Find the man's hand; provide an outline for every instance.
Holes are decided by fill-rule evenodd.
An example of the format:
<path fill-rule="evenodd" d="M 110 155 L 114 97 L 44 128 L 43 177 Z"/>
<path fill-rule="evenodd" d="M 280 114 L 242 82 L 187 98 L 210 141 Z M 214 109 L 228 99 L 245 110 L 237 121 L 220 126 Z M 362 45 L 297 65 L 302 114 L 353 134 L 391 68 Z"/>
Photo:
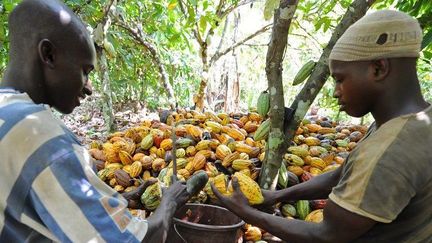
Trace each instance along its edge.
<path fill-rule="evenodd" d="M 163 191 L 162 201 L 173 202 L 175 203 L 176 209 L 177 209 L 182 206 L 189 200 L 192 195 L 191 195 L 187 192 L 187 188 L 184 182 L 178 181 L 177 181 L 173 183 L 173 184 Z"/>
<path fill-rule="evenodd" d="M 264 198 L 264 200 L 262 204 L 259 205 L 265 207 L 270 206 L 274 206 L 278 201 L 277 195 L 278 195 L 277 191 L 261 189 L 262 194 Z"/>
<path fill-rule="evenodd" d="M 268 213 L 273 213 L 275 208 L 275 204 L 278 203 L 278 193 L 277 191 L 261 189 L 262 194 L 264 198 L 264 202 L 258 205 L 254 205 L 255 208 L 261 211 Z"/>
<path fill-rule="evenodd" d="M 215 183 L 211 183 L 211 187 L 215 195 L 224 207 L 233 212 L 237 214 L 240 210 L 247 208 L 245 207 L 250 207 L 247 199 L 241 191 L 238 182 L 237 178 L 233 177 L 232 181 L 233 193 L 231 196 L 227 197 L 228 196 L 223 196 L 216 188 L 214 184 Z"/>
<path fill-rule="evenodd" d="M 122 193 L 122 195 L 128 202 L 128 206 L 129 208 L 138 209 L 142 209 L 144 208 L 140 200 L 141 195 L 142 195 L 147 187 L 157 182 L 157 179 L 151 178 L 153 179 L 150 179 L 141 184 L 139 187 L 132 191 L 128 192 Z"/>

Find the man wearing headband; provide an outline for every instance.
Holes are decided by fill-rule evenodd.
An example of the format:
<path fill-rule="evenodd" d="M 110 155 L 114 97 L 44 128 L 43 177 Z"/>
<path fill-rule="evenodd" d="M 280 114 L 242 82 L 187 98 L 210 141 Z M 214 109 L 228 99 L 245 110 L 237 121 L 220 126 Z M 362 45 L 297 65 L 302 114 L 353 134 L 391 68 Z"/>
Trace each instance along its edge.
<path fill-rule="evenodd" d="M 224 197 L 214 189 L 215 193 L 225 206 L 249 223 L 257 226 L 289 242 L 432 242 L 432 155 L 430 148 L 432 141 L 432 108 L 424 99 L 421 93 L 416 71 L 416 61 L 419 55 L 422 38 L 422 32 L 417 20 L 399 11 L 383 10 L 365 16 L 349 28 L 338 41 L 331 52 L 329 65 L 331 73 L 336 81 L 334 96 L 338 99 L 341 109 L 351 116 L 360 117 L 370 112 L 375 120 L 365 137 L 350 154 L 344 165 L 334 171 L 323 174 L 303 183 L 275 192 L 264 191 L 265 204 L 270 205 L 279 202 L 330 198 L 324 210 L 324 220 L 320 223 L 313 223 L 293 219 L 289 220 L 261 212 L 250 207 L 241 192 L 237 190 L 232 197 Z M 238 184 L 234 181 L 234 189 Z"/>

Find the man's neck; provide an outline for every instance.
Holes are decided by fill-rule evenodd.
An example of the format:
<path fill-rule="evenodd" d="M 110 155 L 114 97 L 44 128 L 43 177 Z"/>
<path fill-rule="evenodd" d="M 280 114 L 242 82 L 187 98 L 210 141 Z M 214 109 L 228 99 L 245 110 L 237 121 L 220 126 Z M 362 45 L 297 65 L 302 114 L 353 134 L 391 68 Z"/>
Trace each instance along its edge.
<path fill-rule="evenodd" d="M 397 117 L 404 115 L 415 113 L 419 112 L 427 108 L 430 104 L 426 102 L 423 98 L 421 94 L 420 94 L 409 97 L 400 97 L 392 102 L 382 102 L 382 104 L 374 109 L 375 110 L 371 112 L 375 120 L 378 127 L 390 120 Z"/>
<path fill-rule="evenodd" d="M 1 83 L 0 82 L 0 87 L 5 87 L 14 89 L 18 91 L 27 93 L 30 97 L 35 103 L 46 103 L 43 98 L 45 90 L 40 85 L 41 82 L 38 82 L 37 79 L 40 75 L 38 73 L 32 72 L 31 68 L 27 65 L 22 65 L 19 70 L 16 68 L 12 68 L 20 65 L 12 65 L 10 64 L 7 68 Z"/>

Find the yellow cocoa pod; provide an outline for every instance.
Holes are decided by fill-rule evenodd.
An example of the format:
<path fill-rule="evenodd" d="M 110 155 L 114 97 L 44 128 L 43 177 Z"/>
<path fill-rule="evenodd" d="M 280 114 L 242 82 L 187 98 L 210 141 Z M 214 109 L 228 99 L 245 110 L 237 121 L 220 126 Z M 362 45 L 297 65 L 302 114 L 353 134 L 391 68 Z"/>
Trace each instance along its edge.
<path fill-rule="evenodd" d="M 218 175 L 219 173 L 219 172 L 215 166 L 211 162 L 207 162 L 205 166 L 205 172 L 207 173 L 208 177 L 214 177 Z"/>
<path fill-rule="evenodd" d="M 152 166 L 153 171 L 158 172 L 162 170 L 162 169 L 166 167 L 166 161 L 165 163 L 164 159 L 160 158 L 157 158 L 153 161 Z"/>
<path fill-rule="evenodd" d="M 229 118 L 229 115 L 226 113 L 220 113 L 216 115 L 219 117 L 217 118 L 220 118 L 222 120 L 226 118 Z"/>
<path fill-rule="evenodd" d="M 317 131 L 319 134 L 332 134 L 336 133 L 336 129 L 334 128 L 323 127 L 321 128 Z"/>
<path fill-rule="evenodd" d="M 120 151 L 119 154 L 120 161 L 121 161 L 123 165 L 128 165 L 132 163 L 133 161 L 132 157 L 131 156 L 128 152 L 124 151 Z"/>
<path fill-rule="evenodd" d="M 117 163 L 110 163 L 106 165 L 105 168 L 106 169 L 121 169 L 123 166 L 123 164 Z"/>
<path fill-rule="evenodd" d="M 227 156 L 232 153 L 229 147 L 223 144 L 220 144 L 216 149 L 216 158 L 222 160 Z"/>
<path fill-rule="evenodd" d="M 250 154 L 254 151 L 252 147 L 246 144 L 238 142 L 236 142 L 235 145 L 235 151 L 238 151 L 240 153 L 245 153 Z"/>
<path fill-rule="evenodd" d="M 242 116 L 239 120 L 241 123 L 246 124 L 249 120 L 248 116 Z"/>
<path fill-rule="evenodd" d="M 245 159 L 237 159 L 232 162 L 232 167 L 233 169 L 238 171 L 246 169 L 249 169 L 252 165 L 252 161 Z"/>
<path fill-rule="evenodd" d="M 217 190 L 222 194 L 226 196 L 230 195 L 231 193 L 227 190 L 228 178 L 229 177 L 224 174 L 220 174 L 215 177 L 211 178 Z M 208 193 L 211 198 L 217 198 L 213 195 Z M 211 187 L 210 190 L 211 192 Z M 210 180 L 209 181 L 210 183 Z"/>
<path fill-rule="evenodd" d="M 249 120 L 252 121 L 259 122 L 263 119 L 262 118 L 257 112 L 253 112 L 249 113 Z"/>
<path fill-rule="evenodd" d="M 314 167 L 311 167 L 309 171 L 313 176 L 315 176 L 319 175 L 323 173 L 323 171 L 318 168 Z"/>
<path fill-rule="evenodd" d="M 312 157 L 310 165 L 313 167 L 315 167 L 321 170 L 322 170 L 328 165 L 320 158 L 316 157 Z"/>
<path fill-rule="evenodd" d="M 260 153 L 259 157 L 258 157 L 261 162 L 264 161 L 265 157 L 265 152 L 261 152 L 263 153 Z"/>
<path fill-rule="evenodd" d="M 198 127 L 193 125 L 188 124 L 186 125 L 185 126 L 186 130 L 188 134 L 192 136 L 193 139 L 197 141 L 201 140 L 202 132 L 203 132 L 201 128 Z"/>
<path fill-rule="evenodd" d="M 245 140 L 245 136 L 239 129 L 233 128 L 228 128 L 227 133 L 227 135 L 238 141 L 243 141 Z"/>
<path fill-rule="evenodd" d="M 177 149 L 176 150 L 176 157 L 179 158 L 184 158 L 186 156 L 186 152 L 185 149 L 181 148 Z"/>
<path fill-rule="evenodd" d="M 305 127 L 307 127 L 308 131 L 312 133 L 316 133 L 317 132 L 321 129 L 323 128 L 320 125 L 316 124 L 306 124 Z"/>
<path fill-rule="evenodd" d="M 162 148 L 158 148 L 156 152 L 157 157 L 161 158 L 165 158 L 166 151 Z"/>
<path fill-rule="evenodd" d="M 305 165 L 304 164 L 304 162 L 302 158 L 294 154 L 285 154 L 284 157 L 284 159 L 286 159 L 290 165 L 301 166 Z"/>
<path fill-rule="evenodd" d="M 237 178 L 240 188 L 240 189 L 245 196 L 248 200 L 251 205 L 260 204 L 264 201 L 264 198 L 262 194 L 261 190 L 259 186 L 256 182 L 246 175 L 238 172 L 236 172 L 232 177 Z"/>
<path fill-rule="evenodd" d="M 118 192 L 123 192 L 124 191 L 124 187 L 120 185 L 115 185 L 114 190 L 116 190 Z"/>
<path fill-rule="evenodd" d="M 245 144 L 246 144 L 252 147 L 256 147 L 256 142 L 251 138 L 249 137 L 245 139 Z"/>
<path fill-rule="evenodd" d="M 287 170 L 293 173 L 297 176 L 301 176 L 302 175 L 304 171 L 303 170 L 300 166 L 289 166 L 288 165 Z"/>
<path fill-rule="evenodd" d="M 126 165 L 122 167 L 122 171 L 123 170 L 129 174 L 130 174 L 131 165 Z"/>
<path fill-rule="evenodd" d="M 178 158 L 176 161 L 177 165 L 177 169 L 180 169 L 185 168 L 186 164 L 187 166 L 188 160 L 184 158 Z"/>
<path fill-rule="evenodd" d="M 202 151 L 198 151 L 195 156 L 198 154 L 204 155 L 203 156 L 207 159 L 211 159 L 215 160 L 216 157 L 215 156 L 214 152 L 210 150 L 200 150 Z"/>
<path fill-rule="evenodd" d="M 130 169 L 129 175 L 133 178 L 138 177 L 141 173 L 143 168 L 141 162 L 139 161 L 135 161 L 135 162 L 131 164 Z"/>
<path fill-rule="evenodd" d="M 201 150 L 208 150 L 210 149 L 210 145 L 211 141 L 209 140 L 203 140 L 199 142 L 197 142 L 199 143 L 195 146 L 196 150 L 200 151 Z"/>
<path fill-rule="evenodd" d="M 239 159 L 248 160 L 249 160 L 249 155 L 246 153 L 240 153 Z"/>
<path fill-rule="evenodd" d="M 152 168 L 153 158 L 149 156 L 144 156 L 140 161 L 142 165 L 144 170 L 148 170 Z"/>
<path fill-rule="evenodd" d="M 190 146 L 186 148 L 186 155 L 189 157 L 191 157 L 195 155 L 197 151 L 195 147 L 194 146 Z"/>
<path fill-rule="evenodd" d="M 306 216 L 305 221 L 317 223 L 320 223 L 323 219 L 323 209 L 318 209 L 313 211 Z"/>
<path fill-rule="evenodd" d="M 186 179 L 188 179 L 191 175 L 191 174 L 188 170 L 183 168 L 184 169 L 179 169 L 177 172 L 177 174 L 181 176 Z"/>
<path fill-rule="evenodd" d="M 221 129 L 222 129 L 222 125 L 220 123 L 212 121 L 208 121 L 204 124 L 209 128 L 210 128 L 211 131 L 215 133 L 220 133 Z"/>
<path fill-rule="evenodd" d="M 133 161 L 139 161 L 146 155 L 143 153 L 136 153 L 132 158 Z"/>
<path fill-rule="evenodd" d="M 340 167 L 340 164 L 332 164 L 334 165 L 330 165 L 326 166 L 323 170 L 323 173 L 327 172 L 332 171 Z"/>
<path fill-rule="evenodd" d="M 247 241 L 251 241 L 255 242 L 256 241 L 260 241 L 262 237 L 262 235 L 261 230 L 257 227 L 253 226 L 249 226 L 245 233 L 245 238 Z"/>
<path fill-rule="evenodd" d="M 246 132 L 251 133 L 255 132 L 258 129 L 259 125 L 258 126 L 257 122 L 252 121 L 248 121 L 243 128 Z"/>
<path fill-rule="evenodd" d="M 192 174 L 192 173 L 205 167 L 206 159 L 204 155 L 200 154 L 197 153 L 194 157 L 192 161 L 187 164 L 185 168 L 186 169 Z"/>
<path fill-rule="evenodd" d="M 309 146 L 316 146 L 320 145 L 320 141 L 319 139 L 315 137 L 310 136 L 304 139 L 304 143 L 308 145 Z"/>
<path fill-rule="evenodd" d="M 217 148 L 221 143 L 220 144 L 219 140 L 212 138 L 214 139 L 209 140 L 212 142 L 210 142 L 210 146 L 211 150 L 216 150 Z"/>
<path fill-rule="evenodd" d="M 172 148 L 172 139 L 168 138 L 163 140 L 162 141 L 160 144 L 160 148 L 164 149 L 165 151 L 173 149 Z"/>
<path fill-rule="evenodd" d="M 156 155 L 158 148 L 156 146 L 152 146 L 149 150 L 150 154 L 155 154 Z"/>
<path fill-rule="evenodd" d="M 223 159 L 222 164 L 223 166 L 227 168 L 231 166 L 233 161 L 240 158 L 240 154 L 239 152 L 236 152 L 232 153 L 228 155 Z"/>
<path fill-rule="evenodd" d="M 150 180 L 148 179 L 152 178 L 150 171 L 146 170 L 147 171 L 144 171 L 143 175 L 142 179 L 143 177 L 143 180 Z"/>
<path fill-rule="evenodd" d="M 309 155 L 309 151 L 303 147 L 299 146 L 292 146 L 288 148 L 288 152 L 289 152 L 303 158 Z"/>
<path fill-rule="evenodd" d="M 243 169 L 239 171 L 239 172 L 248 176 L 249 177 L 251 177 L 251 171 L 248 167 L 247 169 Z"/>
<path fill-rule="evenodd" d="M 153 135 L 151 134 L 149 134 L 143 138 L 140 145 L 142 149 L 146 150 L 150 149 L 153 145 L 154 140 L 153 139 Z"/>

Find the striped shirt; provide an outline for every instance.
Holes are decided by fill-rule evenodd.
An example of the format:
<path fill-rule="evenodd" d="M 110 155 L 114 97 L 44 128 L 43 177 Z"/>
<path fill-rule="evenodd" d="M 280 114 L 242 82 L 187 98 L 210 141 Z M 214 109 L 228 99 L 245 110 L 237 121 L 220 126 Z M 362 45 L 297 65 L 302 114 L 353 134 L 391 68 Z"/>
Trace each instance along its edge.
<path fill-rule="evenodd" d="M 371 219 L 378 222 L 355 242 L 411 242 L 432 242 L 432 155 L 431 151 L 432 141 L 432 105 L 423 111 L 395 118 L 382 125 L 376 130 L 374 126 L 352 152 L 344 165 L 340 182 L 333 190 L 329 198 L 344 209 Z"/>
<path fill-rule="evenodd" d="M 147 221 L 132 217 L 127 209 L 127 201 L 119 194 L 99 179 L 92 168 L 91 158 L 72 133 L 65 126 L 61 121 L 54 117 L 49 106 L 35 104 L 27 94 L 8 89 L 0 89 L 0 233 L 0 242 L 141 242 L 147 231 Z"/>

